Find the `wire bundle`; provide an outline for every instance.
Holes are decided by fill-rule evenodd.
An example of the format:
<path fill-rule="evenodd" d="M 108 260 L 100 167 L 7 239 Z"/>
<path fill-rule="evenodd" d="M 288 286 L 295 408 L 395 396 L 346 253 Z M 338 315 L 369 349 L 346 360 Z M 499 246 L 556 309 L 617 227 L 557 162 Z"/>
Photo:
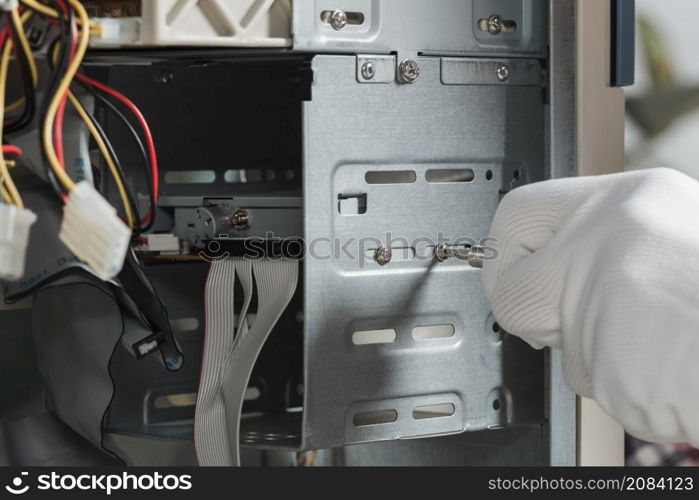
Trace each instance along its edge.
<path fill-rule="evenodd" d="M 117 187 L 125 220 L 135 238 L 151 229 L 154 225 L 158 195 L 158 164 L 153 138 L 146 120 L 135 104 L 119 92 L 79 71 L 87 50 L 90 34 L 99 32 L 99 25 L 90 20 L 80 0 L 48 0 L 44 3 L 34 0 L 21 0 L 22 6 L 7 14 L 5 25 L 0 34 L 0 103 L 5 103 L 8 71 L 11 55 L 15 53 L 25 96 L 0 110 L 0 134 L 4 135 L 22 130 L 31 124 L 36 113 L 41 116 L 40 127 L 41 146 L 47 166 L 47 174 L 57 192 L 66 200 L 76 184 L 66 171 L 63 142 L 63 120 L 68 103 L 75 108 L 100 152 Z M 120 161 L 102 126 L 80 101 L 72 88 L 77 84 L 91 94 L 126 127 L 140 153 L 148 186 L 149 210 L 145 216 L 140 217 L 137 200 L 128 183 Z M 39 82 L 37 66 L 24 30 L 24 24 L 33 14 L 46 19 L 57 29 L 58 34 L 49 49 L 48 58 L 51 71 L 44 101 L 37 106 L 35 89 Z M 0 157 L 0 175 L 2 179 L 2 195 L 6 202 L 21 206 L 21 198 L 10 176 L 4 157 Z M 120 106 L 129 111 L 138 123 L 140 134 L 121 110 Z M 110 101 L 115 98 L 117 105 Z M 10 117 L 4 113 L 14 113 Z"/>

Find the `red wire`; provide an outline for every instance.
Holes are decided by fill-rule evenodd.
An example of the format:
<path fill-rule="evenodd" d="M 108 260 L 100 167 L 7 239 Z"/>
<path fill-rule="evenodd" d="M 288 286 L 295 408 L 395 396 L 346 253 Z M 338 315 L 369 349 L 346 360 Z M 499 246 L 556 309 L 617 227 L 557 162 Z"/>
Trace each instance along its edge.
<path fill-rule="evenodd" d="M 65 170 L 65 166 L 63 140 L 63 124 L 68 92 L 66 91 L 62 97 L 57 110 L 54 125 L 53 133 L 54 145 L 57 157 L 62 168 Z M 71 26 L 71 44 L 69 58 L 69 64 L 74 57 L 77 47 L 77 26 L 74 20 Z M 68 13 L 67 6 L 63 0 L 58 0 L 58 5 L 66 16 Z"/>
<path fill-rule="evenodd" d="M 82 73 L 77 73 L 76 77 L 88 84 L 101 90 L 111 95 L 123 103 L 135 116 L 144 134 L 147 145 L 149 159 L 151 166 L 151 171 L 154 201 L 157 202 L 159 191 L 159 172 L 155 147 L 152 135 L 146 119 L 136 105 L 127 97 L 118 91 L 101 82 L 93 79 Z M 140 223 L 145 224 L 150 220 L 151 215 L 150 210 Z"/>
<path fill-rule="evenodd" d="M 22 155 L 22 151 L 19 147 L 12 145 L 2 145 L 2 151 L 3 155 L 8 154 L 18 156 Z"/>
<path fill-rule="evenodd" d="M 9 29 L 8 26 L 5 26 L 0 33 L 0 47 L 4 47 L 7 37 L 9 33 Z"/>

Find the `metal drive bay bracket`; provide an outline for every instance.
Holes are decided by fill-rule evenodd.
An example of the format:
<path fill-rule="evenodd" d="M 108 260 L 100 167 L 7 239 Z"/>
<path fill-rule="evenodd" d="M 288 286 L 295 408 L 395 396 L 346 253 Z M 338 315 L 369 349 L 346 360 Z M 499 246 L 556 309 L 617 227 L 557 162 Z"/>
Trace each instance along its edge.
<path fill-rule="evenodd" d="M 507 189 L 521 171 L 529 182 L 545 177 L 545 105 L 541 90 L 541 64 L 537 59 L 488 59 L 477 65 L 438 57 L 412 56 L 421 72 L 413 84 L 403 84 L 393 74 L 401 56 L 319 55 L 313 59 L 313 100 L 304 103 L 304 238 L 310 248 L 304 263 L 304 391 L 302 448 L 327 448 L 353 443 L 453 433 L 518 424 L 544 424 L 544 357 L 513 337 L 501 336 L 480 286 L 480 270 L 465 259 L 435 260 L 435 246 L 444 239 L 482 239 L 487 233 L 502 190 Z M 374 64 L 374 80 L 384 84 L 368 85 L 362 70 L 367 62 Z M 503 82 L 496 77 L 500 64 L 513 68 L 509 81 Z M 328 144 L 343 144 L 347 147 L 329 149 Z"/>
<path fill-rule="evenodd" d="M 311 0 L 293 2 L 293 49 L 297 51 L 344 53 L 386 53 L 406 51 L 434 55 L 475 55 L 504 54 L 528 56 L 546 56 L 547 0 L 430 0 L 346 0 L 342 2 L 335 0 Z"/>

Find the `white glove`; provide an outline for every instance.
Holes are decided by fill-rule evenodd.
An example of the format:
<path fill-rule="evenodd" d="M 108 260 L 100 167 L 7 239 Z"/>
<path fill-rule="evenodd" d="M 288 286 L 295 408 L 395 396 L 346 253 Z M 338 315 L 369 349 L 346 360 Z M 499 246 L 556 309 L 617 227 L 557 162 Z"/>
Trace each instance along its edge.
<path fill-rule="evenodd" d="M 564 379 L 577 394 L 593 398 L 631 434 L 646 440 L 661 442 L 688 442 L 699 448 L 699 182 L 671 169 L 655 169 L 621 174 L 548 181 L 515 189 L 502 200 L 491 230 L 499 256 L 484 263 L 482 276 L 485 293 L 491 302 L 495 318 L 506 331 L 519 336 L 536 348 L 547 346 L 562 348 Z"/>

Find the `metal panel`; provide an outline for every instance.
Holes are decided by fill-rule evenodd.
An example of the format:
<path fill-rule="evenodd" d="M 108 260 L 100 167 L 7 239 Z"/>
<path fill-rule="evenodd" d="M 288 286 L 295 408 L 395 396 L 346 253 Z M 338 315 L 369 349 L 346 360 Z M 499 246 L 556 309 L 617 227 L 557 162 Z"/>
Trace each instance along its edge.
<path fill-rule="evenodd" d="M 538 61 L 528 60 L 511 60 L 505 61 L 501 60 L 483 59 L 478 60 L 459 58 L 442 58 L 442 83 L 458 85 L 496 85 L 500 84 L 511 85 L 537 86 L 543 83 L 542 67 Z"/>
<path fill-rule="evenodd" d="M 422 75 L 412 84 L 365 85 L 358 82 L 355 56 L 317 56 L 312 63 L 315 77 L 312 101 L 304 104 L 304 155 L 305 235 L 309 249 L 305 269 L 305 358 L 304 447 L 313 448 L 333 447 L 347 443 L 461 432 L 524 422 L 543 423 L 544 356 L 516 339 L 496 334 L 488 304 L 481 291 L 480 271 L 459 260 L 435 264 L 433 242 L 463 238 L 478 240 L 486 235 L 501 193 L 520 183 L 544 178 L 544 97 L 538 86 L 484 85 L 444 85 L 441 80 L 441 59 L 434 57 L 418 57 Z M 355 428 L 351 417 L 359 408 L 381 410 L 388 406 L 397 411 L 399 421 L 410 425 L 376 425 L 369 431 Z M 446 402 L 458 401 L 453 417 L 410 421 L 409 407 L 436 404 L 435 394 Z M 391 344 L 353 345 L 353 332 L 394 328 L 397 339 Z M 417 341 L 410 333 L 415 326 L 454 325 L 453 337 Z M 427 182 L 427 170 L 473 171 L 471 182 Z M 341 215 L 339 199 L 363 196 L 367 206 L 364 214 Z M 388 243 L 394 248 L 394 259 L 383 267 L 372 260 L 373 250 Z M 367 184 L 366 172 L 381 172 L 385 182 L 400 172 L 397 178 L 413 182 L 393 184 Z M 399 247 L 411 254 L 406 258 L 395 258 Z"/>
<path fill-rule="evenodd" d="M 577 60 L 576 55 L 576 0 L 550 0 L 551 17 L 550 34 L 551 53 L 550 58 L 549 101 L 547 117 L 547 177 L 556 178 L 574 176 L 577 172 L 576 79 Z M 565 384 L 562 371 L 562 354 L 559 349 L 547 352 L 547 378 L 546 382 L 547 398 L 546 403 L 548 420 L 544 430 L 545 442 L 549 452 L 549 465 L 567 466 L 576 465 L 576 396 Z"/>
<path fill-rule="evenodd" d="M 392 51 L 431 54 L 490 54 L 494 53 L 532 55 L 544 55 L 546 50 L 547 5 L 545 0 L 415 0 L 308 0 L 293 2 L 293 17 L 294 49 L 302 51 L 355 53 L 360 52 L 386 53 Z M 502 19 L 514 22 L 517 27 L 515 31 L 493 34 L 480 28 L 478 22 L 498 14 Z M 362 16 L 362 23 L 332 24 L 328 15 L 338 9 Z"/>

